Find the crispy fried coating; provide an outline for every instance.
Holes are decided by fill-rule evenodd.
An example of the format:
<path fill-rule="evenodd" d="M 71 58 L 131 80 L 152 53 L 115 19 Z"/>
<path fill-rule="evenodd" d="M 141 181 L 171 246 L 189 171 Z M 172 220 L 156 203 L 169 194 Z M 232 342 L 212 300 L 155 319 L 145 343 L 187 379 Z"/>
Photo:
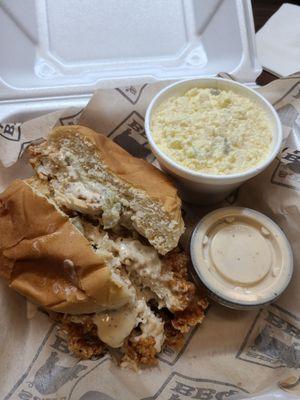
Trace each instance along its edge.
<path fill-rule="evenodd" d="M 171 309 L 172 312 L 181 311 L 185 309 L 192 300 L 194 296 L 195 292 L 195 284 L 188 280 L 188 270 L 189 258 L 185 253 L 181 252 L 173 252 L 165 257 L 163 261 L 162 270 L 164 273 L 171 272 L 173 275 L 173 279 L 170 280 L 169 284 L 174 294 L 178 298 L 180 306 L 176 309 Z"/>
<path fill-rule="evenodd" d="M 155 338 L 152 336 L 136 340 L 136 338 L 131 336 L 125 343 L 123 346 L 124 355 L 121 360 L 121 366 L 129 366 L 133 365 L 146 367 L 157 365 L 158 361 L 156 357 L 157 355 L 157 351 L 155 348 Z"/>
<path fill-rule="evenodd" d="M 81 321 L 75 322 L 71 321 L 74 317 L 65 315 L 60 322 L 60 327 L 63 332 L 67 334 L 68 345 L 69 351 L 77 357 L 81 359 L 89 359 L 102 357 L 103 355 L 107 353 L 107 347 L 99 338 L 97 334 L 97 328 L 90 317 L 84 317 Z"/>
<path fill-rule="evenodd" d="M 174 277 L 172 281 L 173 286 L 172 289 L 180 299 L 180 310 L 169 310 L 165 308 L 154 310 L 156 314 L 160 316 L 164 322 L 164 331 L 165 337 L 164 346 L 168 346 L 178 350 L 183 346 L 185 334 L 194 326 L 202 322 L 208 302 L 205 296 L 197 289 L 194 284 L 188 280 L 188 269 L 189 259 L 187 255 L 182 252 L 173 252 L 165 257 L 163 261 L 163 268 L 164 272 L 172 272 Z M 110 350 L 108 346 L 100 340 L 97 334 L 97 328 L 92 319 L 93 315 L 78 315 L 78 316 L 63 314 L 51 313 L 50 317 L 56 321 L 67 336 L 69 350 L 81 359 L 88 359 L 102 356 Z M 122 367 L 129 367 L 136 370 L 140 367 L 149 367 L 157 365 L 158 361 L 157 357 L 158 353 L 155 347 L 155 338 L 151 336 L 140 338 L 136 328 L 125 341 L 123 345 L 118 351 L 120 352 L 119 363 Z"/>
<path fill-rule="evenodd" d="M 202 322 L 205 315 L 204 312 L 208 305 L 208 301 L 205 298 L 201 297 L 198 299 L 194 299 L 184 311 L 177 312 L 171 322 L 174 328 L 182 333 L 187 333 L 191 327 L 196 325 Z"/>

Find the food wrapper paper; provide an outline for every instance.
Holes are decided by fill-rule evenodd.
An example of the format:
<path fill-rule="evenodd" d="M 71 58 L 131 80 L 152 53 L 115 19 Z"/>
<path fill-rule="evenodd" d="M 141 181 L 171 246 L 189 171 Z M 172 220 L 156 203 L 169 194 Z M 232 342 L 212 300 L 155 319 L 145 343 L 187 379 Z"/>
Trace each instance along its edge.
<path fill-rule="evenodd" d="M 222 203 L 214 206 L 199 207 L 183 204 L 187 229 L 183 242 L 188 245 L 190 233 L 200 217 L 215 208 L 227 205 L 242 205 L 261 211 L 278 223 L 288 237 L 294 252 L 295 271 L 288 289 L 275 303 L 259 310 L 247 311 L 235 311 L 213 303 L 209 307 L 203 324 L 195 328 L 186 336 L 183 347 L 177 351 L 166 347 L 159 356 L 159 366 L 137 372 L 118 368 L 108 355 L 101 359 L 85 361 L 77 359 L 69 353 L 65 339 L 42 311 L 30 312 L 25 300 L 1 282 L 0 311 L 1 324 L 0 335 L 0 399 L 7 400 L 165 400 L 267 398 L 300 398 L 300 391 L 298 381 L 300 366 L 300 131 L 300 74 L 275 81 L 267 86 L 258 89 L 277 109 L 284 128 L 285 142 L 281 153 L 267 170 L 242 186 Z M 150 162 L 154 161 L 144 133 L 144 115 L 151 98 L 168 82 L 97 91 L 84 110 L 72 109 L 58 111 L 23 123 L 0 123 L 0 187 L 2 191 L 14 178 L 30 176 L 33 170 L 26 164 L 26 145 L 45 137 L 54 126 L 78 123 L 91 128 L 108 136 L 132 154 Z"/>

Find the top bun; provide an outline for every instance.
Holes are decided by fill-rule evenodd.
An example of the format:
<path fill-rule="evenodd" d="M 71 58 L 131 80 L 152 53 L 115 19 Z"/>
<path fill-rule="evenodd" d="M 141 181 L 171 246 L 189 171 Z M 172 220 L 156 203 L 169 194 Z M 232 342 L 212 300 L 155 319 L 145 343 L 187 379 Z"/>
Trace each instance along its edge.
<path fill-rule="evenodd" d="M 40 177 L 49 181 L 54 194 L 54 201 L 61 206 L 78 211 L 89 214 L 102 212 L 104 217 L 110 220 L 107 226 L 112 227 L 113 220 L 122 222 L 122 218 L 131 224 L 134 229 L 147 239 L 161 254 L 165 254 L 177 246 L 180 237 L 184 230 L 184 225 L 181 215 L 181 202 L 173 185 L 161 171 L 143 160 L 132 156 L 110 139 L 85 127 L 76 125 L 58 127 L 52 132 L 46 142 L 39 145 L 31 146 L 30 150 L 32 158 L 31 162 Z M 76 176 L 76 189 L 74 183 L 74 176 Z"/>

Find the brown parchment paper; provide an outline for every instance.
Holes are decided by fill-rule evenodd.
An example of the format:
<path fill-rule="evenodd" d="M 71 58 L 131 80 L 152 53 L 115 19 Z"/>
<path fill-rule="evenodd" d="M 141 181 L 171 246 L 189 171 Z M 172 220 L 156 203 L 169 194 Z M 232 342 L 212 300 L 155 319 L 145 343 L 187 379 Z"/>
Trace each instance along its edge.
<path fill-rule="evenodd" d="M 64 339 L 44 314 L 38 310 L 27 319 L 28 308 L 23 298 L 7 288 L 4 282 L 0 282 L 0 317 L 1 321 L 0 338 L 0 398 L 6 400 L 12 399 L 35 400 L 117 400 L 156 399 L 163 400 L 249 398 L 261 391 L 269 391 L 271 398 L 276 395 L 280 399 L 300 397 L 298 380 L 300 365 L 300 141 L 300 75 L 296 75 L 272 83 L 258 90 L 275 105 L 283 124 L 286 141 L 282 152 L 265 172 L 245 184 L 226 199 L 223 204 L 212 207 L 199 207 L 184 205 L 187 228 L 184 243 L 188 245 L 190 232 L 201 217 L 214 208 L 226 205 L 242 205 L 264 212 L 278 223 L 287 235 L 293 248 L 295 263 L 295 271 L 290 286 L 275 304 L 257 311 L 234 311 L 215 304 L 210 305 L 205 322 L 187 335 L 183 348 L 178 351 L 166 348 L 160 356 L 160 362 L 157 367 L 137 373 L 117 368 L 108 356 L 98 360 L 82 361 L 75 358 L 69 353 Z M 22 155 L 28 143 L 47 136 L 54 125 L 79 123 L 109 136 L 132 154 L 152 162 L 154 158 L 147 144 L 143 125 L 146 108 L 155 93 L 170 82 L 163 82 L 140 86 L 132 86 L 96 92 L 84 110 L 72 109 L 55 112 L 21 124 L 0 123 L 0 190 L 4 189 L 14 178 L 30 176 L 32 172 Z M 279 386 L 287 391 L 280 391 Z"/>

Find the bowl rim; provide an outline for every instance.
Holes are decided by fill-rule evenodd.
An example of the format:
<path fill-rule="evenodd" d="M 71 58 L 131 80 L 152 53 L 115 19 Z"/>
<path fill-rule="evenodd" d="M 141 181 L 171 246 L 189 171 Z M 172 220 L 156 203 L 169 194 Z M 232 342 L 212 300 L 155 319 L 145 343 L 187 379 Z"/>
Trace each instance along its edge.
<path fill-rule="evenodd" d="M 160 90 L 152 99 L 147 108 L 145 116 L 145 133 L 152 149 L 153 153 L 163 160 L 168 165 L 175 170 L 182 176 L 188 176 L 192 178 L 199 178 L 216 180 L 229 181 L 234 179 L 245 180 L 259 173 L 268 167 L 278 154 L 282 145 L 283 135 L 281 122 L 277 113 L 273 105 L 260 94 L 251 88 L 241 83 L 228 79 L 217 77 L 200 77 L 198 78 L 186 79 L 175 82 Z M 242 90 L 251 92 L 256 97 L 260 99 L 269 110 L 275 123 L 275 127 L 272 131 L 274 143 L 273 148 L 267 158 L 257 165 L 243 172 L 223 175 L 219 174 L 211 174 L 192 170 L 181 165 L 176 162 L 159 148 L 152 136 L 151 126 L 151 114 L 156 103 L 160 97 L 171 89 L 189 82 L 202 82 L 200 81 L 222 82 L 230 86 L 242 88 Z M 275 129 L 277 132 L 277 139 L 274 133 Z"/>

